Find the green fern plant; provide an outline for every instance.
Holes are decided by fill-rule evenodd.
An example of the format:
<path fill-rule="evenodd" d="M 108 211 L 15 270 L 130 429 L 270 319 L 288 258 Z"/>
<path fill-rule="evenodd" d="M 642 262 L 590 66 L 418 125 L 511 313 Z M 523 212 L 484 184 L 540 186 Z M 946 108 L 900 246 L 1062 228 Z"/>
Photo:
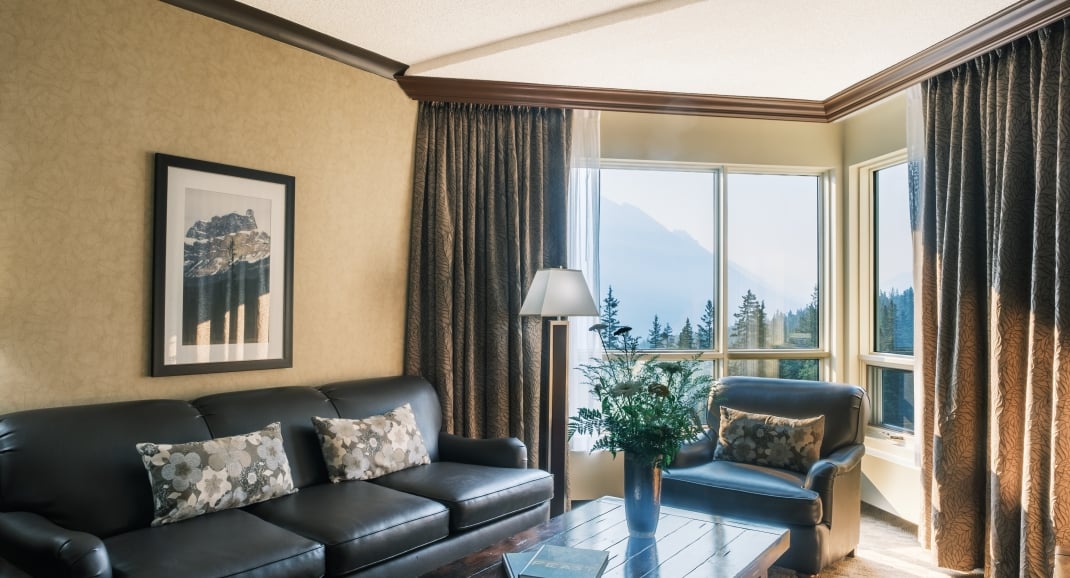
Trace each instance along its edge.
<path fill-rule="evenodd" d="M 570 417 L 568 432 L 570 438 L 576 434 L 597 436 L 591 450 L 609 450 L 615 457 L 618 451 L 649 461 L 653 466 L 663 468 L 672 462 L 682 445 L 705 433 L 698 412 L 708 402 L 713 378 L 700 372 L 700 361 L 696 358 L 684 360 L 663 361 L 640 354 L 637 349 L 638 339 L 629 338 L 630 327 L 622 327 L 614 332 L 622 346 L 608 351 L 601 357 L 579 367 L 598 402 L 598 407 L 580 408 L 575 416 Z M 597 324 L 590 328 L 598 333 L 605 350 L 605 325 Z"/>

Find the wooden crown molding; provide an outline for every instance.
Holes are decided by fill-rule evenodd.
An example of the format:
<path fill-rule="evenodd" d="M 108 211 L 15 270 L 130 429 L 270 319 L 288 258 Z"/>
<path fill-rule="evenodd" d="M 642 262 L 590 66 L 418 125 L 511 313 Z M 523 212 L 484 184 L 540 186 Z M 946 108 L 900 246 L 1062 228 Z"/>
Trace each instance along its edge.
<path fill-rule="evenodd" d="M 404 75 L 407 65 L 302 26 L 234 0 L 161 0 L 168 3 L 246 29 L 387 78 L 395 78 L 404 92 L 414 100 L 531 106 L 819 122 L 829 122 L 841 119 L 906 88 L 1070 15 L 1070 0 L 1023 0 L 947 39 L 822 101 L 692 94 L 650 91 L 579 87 Z"/>
<path fill-rule="evenodd" d="M 160 0 L 166 3 L 227 23 L 366 71 L 391 79 L 405 71 L 407 65 L 351 44 L 234 0 Z"/>
<path fill-rule="evenodd" d="M 397 81 L 406 94 L 413 100 L 532 106 L 616 111 L 677 114 L 822 122 L 826 121 L 825 106 L 819 101 L 708 95 L 647 91 L 545 85 L 509 82 L 414 76 L 398 76 Z"/>

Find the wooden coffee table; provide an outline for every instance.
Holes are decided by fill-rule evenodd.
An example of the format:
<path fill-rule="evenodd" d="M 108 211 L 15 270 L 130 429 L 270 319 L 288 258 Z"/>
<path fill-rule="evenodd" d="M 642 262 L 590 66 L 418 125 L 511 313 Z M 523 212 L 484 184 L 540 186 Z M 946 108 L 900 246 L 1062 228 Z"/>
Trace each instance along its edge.
<path fill-rule="evenodd" d="M 467 577 L 496 578 L 507 576 L 501 562 L 503 553 L 524 551 L 548 544 L 609 551 L 610 557 L 604 577 L 635 577 L 646 576 L 666 578 L 686 577 L 703 578 L 766 577 L 769 568 L 789 547 L 789 533 L 787 529 L 757 525 L 685 510 L 663 506 L 656 536 L 651 539 L 630 539 L 627 530 L 622 499 L 611 497 L 602 497 L 425 575 L 424 578 Z"/>

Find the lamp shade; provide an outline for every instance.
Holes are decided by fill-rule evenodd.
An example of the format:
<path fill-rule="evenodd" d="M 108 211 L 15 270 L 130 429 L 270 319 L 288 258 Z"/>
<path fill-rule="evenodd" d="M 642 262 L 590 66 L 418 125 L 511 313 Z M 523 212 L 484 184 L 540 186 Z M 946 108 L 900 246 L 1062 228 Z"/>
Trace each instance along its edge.
<path fill-rule="evenodd" d="M 550 268 L 537 271 L 520 310 L 521 316 L 561 317 L 574 315 L 589 316 L 598 315 L 598 310 L 581 271 L 562 268 Z"/>

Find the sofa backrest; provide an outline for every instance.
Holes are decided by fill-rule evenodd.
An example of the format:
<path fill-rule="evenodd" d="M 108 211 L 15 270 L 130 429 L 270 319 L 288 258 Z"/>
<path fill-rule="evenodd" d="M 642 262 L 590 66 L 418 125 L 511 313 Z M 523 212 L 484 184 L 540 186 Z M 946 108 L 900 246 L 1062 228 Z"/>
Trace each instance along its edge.
<path fill-rule="evenodd" d="M 230 392 L 210 395 L 195 400 L 191 403 L 201 412 L 213 438 L 244 434 L 260 430 L 272 422 L 280 422 L 285 449 L 295 487 L 300 488 L 329 481 L 320 444 L 311 420 L 312 416 L 337 418 L 338 414 L 330 400 L 318 390 L 312 387 L 292 386 Z"/>
<path fill-rule="evenodd" d="M 103 538 L 151 525 L 154 507 L 149 478 L 135 445 L 142 442 L 183 443 L 254 432 L 273 422 L 279 421 L 295 485 L 299 488 L 328 481 L 320 444 L 311 421 L 312 416 L 358 419 L 388 411 L 409 402 L 432 460 L 437 460 L 441 411 L 436 391 L 425 379 L 414 377 L 390 377 L 341 382 L 319 388 L 299 386 L 229 392 L 206 396 L 190 402 L 177 400 L 150 400 L 41 409 L 0 415 L 0 511 L 24 511 L 36 513 L 65 528 L 88 532 Z"/>
<path fill-rule="evenodd" d="M 869 415 L 869 403 L 865 390 L 857 386 L 830 382 L 737 376 L 722 378 L 715 387 L 707 415 L 708 423 L 715 435 L 719 428 L 720 406 L 724 405 L 737 410 L 795 418 L 825 416 L 825 431 L 821 452 L 822 457 L 846 445 L 863 443 Z"/>
<path fill-rule="evenodd" d="M 206 440 L 211 436 L 198 411 L 186 401 L 168 400 L 139 401 L 31 410 L 0 416 L 0 511 L 25 511 L 39 514 L 63 527 L 105 537 L 149 525 L 153 517 L 153 501 L 148 476 L 135 446 L 140 442 L 174 443 Z"/>
<path fill-rule="evenodd" d="M 340 416 L 347 419 L 359 419 L 387 412 L 406 403 L 411 404 L 419 430 L 427 448 L 431 461 L 438 461 L 438 437 L 441 426 L 441 408 L 438 396 L 432 385 L 421 377 L 406 376 L 338 382 L 321 386 L 320 390 L 332 401 Z"/>

